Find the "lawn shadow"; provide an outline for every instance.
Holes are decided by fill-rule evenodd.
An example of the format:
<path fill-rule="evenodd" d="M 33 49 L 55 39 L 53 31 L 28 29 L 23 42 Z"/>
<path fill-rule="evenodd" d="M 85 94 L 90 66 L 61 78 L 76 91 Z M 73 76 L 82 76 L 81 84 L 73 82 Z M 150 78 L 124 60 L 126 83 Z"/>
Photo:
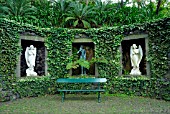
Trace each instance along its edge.
<path fill-rule="evenodd" d="M 64 101 L 89 101 L 87 102 L 92 101 L 98 102 L 98 95 L 96 94 L 66 94 L 65 97 Z M 103 95 L 101 95 L 101 102 L 108 101 L 108 97 L 107 97 Z M 56 97 L 60 100 L 62 99 L 61 96 L 62 95 L 57 95 L 60 97 Z"/>

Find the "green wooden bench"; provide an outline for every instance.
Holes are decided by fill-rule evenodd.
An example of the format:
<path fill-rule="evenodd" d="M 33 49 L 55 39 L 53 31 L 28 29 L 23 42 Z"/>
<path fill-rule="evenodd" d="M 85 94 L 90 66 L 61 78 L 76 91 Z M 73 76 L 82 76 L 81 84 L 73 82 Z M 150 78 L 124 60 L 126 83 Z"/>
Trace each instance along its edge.
<path fill-rule="evenodd" d="M 65 94 L 67 92 L 97 92 L 98 94 L 98 100 L 99 104 L 101 100 L 100 96 L 100 92 L 104 92 L 106 90 L 102 89 L 101 90 L 100 83 L 104 83 L 108 80 L 105 78 L 79 78 L 75 79 L 69 78 L 59 78 L 58 80 L 57 78 L 57 83 L 64 83 L 62 84 L 66 85 L 70 83 L 86 83 L 87 85 L 87 83 L 91 84 L 89 83 L 97 84 L 97 88 L 91 89 L 86 90 L 88 89 L 83 89 L 77 90 L 69 89 L 67 88 L 66 90 L 65 86 L 63 89 L 58 89 L 58 91 L 62 93 L 62 102 L 64 102 Z"/>

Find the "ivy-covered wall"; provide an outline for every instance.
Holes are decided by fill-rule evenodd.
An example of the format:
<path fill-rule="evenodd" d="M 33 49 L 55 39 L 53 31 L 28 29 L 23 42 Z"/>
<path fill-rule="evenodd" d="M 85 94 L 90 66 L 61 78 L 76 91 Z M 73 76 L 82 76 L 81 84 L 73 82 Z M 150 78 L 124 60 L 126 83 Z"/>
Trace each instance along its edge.
<path fill-rule="evenodd" d="M 168 64 L 168 53 L 170 53 L 170 18 L 166 18 L 166 19 L 158 21 L 157 23 L 152 23 L 147 25 L 147 29 L 149 36 L 149 54 L 148 61 L 150 62 L 151 66 L 151 75 L 152 77 L 162 79 L 160 78 L 165 78 L 165 77 L 167 73 L 169 67 L 170 69 L 170 66 Z M 170 73 L 169 75 L 169 80 L 170 78 Z"/>
<path fill-rule="evenodd" d="M 60 28 L 62 29 L 58 29 L 52 34 L 47 38 L 45 43 L 47 48 L 48 54 L 47 59 L 48 57 L 48 71 L 51 76 L 56 78 L 63 77 L 68 73 L 68 70 L 66 70 L 66 66 L 70 61 L 69 53 L 71 50 L 73 37 L 74 37 L 71 32 L 70 33 L 68 29 L 64 29 Z"/>
<path fill-rule="evenodd" d="M 159 83 L 161 79 L 165 79 L 164 75 L 165 76 L 168 70 L 168 60 L 167 56 L 170 51 L 170 18 L 166 18 L 159 20 L 142 24 L 127 25 L 115 27 L 109 27 L 94 29 L 96 28 L 88 29 L 77 29 L 55 28 L 38 28 L 30 25 L 22 24 L 8 20 L 0 19 L 1 32 L 0 35 L 0 52 L 1 56 L 0 63 L 0 72 L 2 85 L 6 81 L 2 89 L 9 88 L 14 88 L 16 93 L 21 93 L 21 96 L 32 96 L 23 92 L 24 90 L 29 88 L 32 93 L 37 95 L 35 88 L 40 87 L 40 83 L 34 83 L 34 81 L 40 82 L 39 79 L 32 79 L 35 81 L 25 80 L 24 83 L 28 83 L 23 85 L 23 81 L 15 81 L 15 73 L 17 58 L 21 49 L 18 45 L 19 38 L 18 35 L 27 32 L 32 32 L 40 36 L 47 37 L 45 43 L 48 53 L 48 64 L 49 80 L 54 82 L 56 78 L 65 77 L 66 74 L 68 74 L 68 70 L 66 68 L 67 63 L 71 62 L 72 58 L 70 54 L 72 47 L 72 43 L 76 35 L 85 35 L 93 41 L 96 47 L 95 50 L 95 58 L 105 58 L 108 62 L 108 64 L 98 63 L 98 67 L 99 77 L 104 77 L 108 79 L 107 85 L 106 89 L 111 93 L 115 93 L 120 91 L 112 91 L 112 88 L 120 90 L 120 86 L 124 86 L 123 92 L 126 93 L 124 89 L 128 89 L 129 87 L 126 83 L 131 83 L 133 87 L 135 81 L 131 81 L 123 79 L 122 83 L 117 83 L 116 77 L 118 76 L 119 70 L 121 68 L 120 61 L 120 56 L 119 47 L 124 37 L 130 34 L 136 34 L 136 30 L 137 31 L 148 33 L 149 37 L 149 55 L 147 59 L 151 65 L 151 80 L 145 80 L 146 82 L 144 87 L 153 88 L 146 90 L 150 92 L 156 90 L 155 88 L 150 81 L 155 80 L 158 80 L 155 82 Z M 161 85 L 165 84 L 164 89 L 164 94 L 169 93 L 170 86 L 169 81 L 162 81 Z M 143 87 L 143 85 L 138 84 L 137 88 Z M 166 96 L 166 100 L 170 98 L 170 96 Z M 128 90 L 135 94 L 135 91 L 131 91 L 131 89 Z M 36 87 L 31 87 L 32 82 L 33 84 Z M 140 80 L 136 82 L 140 83 Z M 149 86 L 146 85 L 148 82 Z M 52 85 L 55 83 L 51 83 Z M 122 80 L 122 78 L 119 79 Z M 16 84 L 13 83 L 16 82 Z M 52 87 L 48 86 L 50 88 Z M 161 93 L 161 91 L 158 92 Z"/>
<path fill-rule="evenodd" d="M 19 40 L 19 35 L 25 32 L 33 32 L 40 36 L 45 36 L 45 34 L 49 34 L 48 33 L 47 29 L 45 33 L 44 30 L 30 25 L 18 23 L 17 22 L 4 19 L 0 19 L 0 102 L 3 97 L 10 96 L 12 91 L 14 91 L 14 87 L 13 86 L 16 81 L 16 68 L 18 60 L 18 57 L 22 49 L 21 48 L 19 44 L 20 38 Z"/>
<path fill-rule="evenodd" d="M 11 88 L 10 84 L 16 81 L 15 70 L 17 62 L 17 60 L 19 53 L 20 52 L 18 43 L 19 41 L 18 33 L 14 29 L 11 25 L 10 27 L 7 22 L 2 22 L 0 26 L 1 26 L 0 31 L 0 75 L 2 87 L 5 90 L 11 89 Z"/>
<path fill-rule="evenodd" d="M 70 53 L 72 47 L 71 45 L 76 35 L 80 35 L 84 34 L 88 36 L 87 37 L 92 39 L 96 47 L 95 53 L 95 57 L 98 58 L 104 58 L 108 60 L 108 64 L 98 64 L 98 68 L 99 74 L 100 77 L 113 78 L 113 77 L 118 75 L 119 69 L 121 68 L 120 61 L 120 56 L 119 47 L 124 37 L 129 35 L 130 34 L 134 34 L 147 33 L 149 38 L 149 55 L 146 60 L 150 63 L 151 67 L 151 78 L 160 78 L 158 79 L 164 78 L 168 70 L 168 53 L 170 53 L 170 26 L 169 18 L 167 18 L 154 22 L 149 22 L 144 24 L 128 25 L 123 26 L 119 27 L 110 27 L 95 29 L 82 30 L 68 29 L 56 29 L 56 33 L 52 34 L 51 35 L 51 36 L 47 38 L 46 43 L 47 48 L 49 53 L 48 55 L 49 61 L 49 72 L 52 76 L 56 76 L 58 74 L 59 77 L 64 77 L 65 74 L 67 74 L 66 66 L 69 61 L 71 61 L 71 56 L 69 59 L 69 51 Z M 58 72 L 53 72 L 56 71 Z"/>
<path fill-rule="evenodd" d="M 56 33 L 51 35 L 51 36 L 46 39 L 46 44 L 48 52 L 48 70 L 51 76 L 56 77 L 63 77 L 68 74 L 68 70 L 66 69 L 66 65 L 73 59 L 70 53 L 72 49 L 72 44 L 75 37 L 77 35 L 85 34 L 89 36 L 88 37 L 92 39 L 94 44 L 95 44 L 96 49 L 95 52 L 95 58 L 106 58 L 104 59 L 108 60 L 108 64 L 101 64 L 103 63 L 98 64 L 99 77 L 108 77 L 106 78 L 112 77 L 118 75 L 119 70 L 120 66 L 119 62 L 120 60 L 120 54 L 118 50 L 118 45 L 119 47 L 122 39 L 122 36 L 120 35 L 115 36 L 117 31 L 109 32 L 111 31 L 105 31 L 102 29 L 97 30 L 99 29 L 81 30 L 74 30 L 62 29 L 58 29 Z"/>

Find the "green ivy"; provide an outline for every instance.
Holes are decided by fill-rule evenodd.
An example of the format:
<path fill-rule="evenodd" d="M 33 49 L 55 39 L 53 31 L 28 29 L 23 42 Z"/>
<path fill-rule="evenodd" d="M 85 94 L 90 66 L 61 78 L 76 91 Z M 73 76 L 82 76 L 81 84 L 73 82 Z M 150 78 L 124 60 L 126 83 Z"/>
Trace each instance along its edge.
<path fill-rule="evenodd" d="M 11 89 L 11 83 L 15 82 L 15 78 L 16 78 L 15 74 L 15 70 L 17 62 L 17 59 L 20 51 L 19 48 L 18 41 L 19 43 L 19 38 L 14 29 L 9 27 L 7 28 L 5 28 L 5 25 L 2 25 L 0 31 L 0 67 L 1 65 L 0 69 L 0 73 L 2 80 L 2 88 L 5 90 Z"/>
<path fill-rule="evenodd" d="M 148 60 L 150 61 L 151 65 L 151 67 L 152 77 L 157 78 L 164 78 L 168 70 L 168 53 L 170 53 L 170 22 L 168 18 L 167 19 L 161 20 L 160 19 L 159 23 L 152 23 L 148 25 L 149 29 L 148 28 L 149 34 L 149 51 L 149 55 Z"/>
<path fill-rule="evenodd" d="M 42 77 L 34 77 L 22 78 L 16 81 L 15 85 L 13 85 L 15 91 L 14 92 L 15 94 L 19 94 L 20 97 L 34 97 L 47 94 L 54 94 L 56 91 L 56 84 L 54 79 L 52 79 L 48 76 L 44 76 Z"/>
<path fill-rule="evenodd" d="M 169 81 L 162 80 L 154 78 L 148 79 L 150 78 L 144 77 L 139 77 L 141 76 L 135 77 L 125 77 L 117 76 L 119 77 L 115 77 L 111 79 L 110 79 L 106 85 L 107 90 L 112 94 L 119 93 L 130 95 L 134 95 L 148 97 L 155 98 L 159 99 L 170 100 L 170 85 Z"/>
<path fill-rule="evenodd" d="M 36 96 L 44 93 L 47 88 L 44 90 L 39 89 L 43 83 L 50 82 L 52 86 L 55 82 L 55 79 L 59 78 L 64 77 L 68 74 L 68 70 L 66 68 L 67 64 L 72 61 L 71 55 L 70 53 L 72 49 L 72 43 L 75 37 L 78 35 L 80 36 L 85 35 L 89 38 L 91 38 L 95 45 L 95 58 L 105 58 L 108 64 L 101 63 L 97 63 L 99 73 L 99 77 L 104 77 L 108 79 L 107 83 L 106 88 L 110 93 L 125 93 L 130 95 L 134 94 L 143 96 L 158 97 L 166 99 L 169 99 L 168 90 L 169 85 L 169 81 L 162 81 L 168 69 L 168 62 L 167 55 L 170 50 L 170 46 L 169 44 L 170 40 L 169 36 L 170 32 L 170 18 L 165 18 L 163 19 L 154 21 L 142 24 L 128 25 L 112 27 L 106 27 L 95 29 L 96 28 L 88 29 L 77 29 L 55 28 L 39 28 L 31 25 L 19 23 L 12 21 L 4 19 L 0 19 L 0 57 L 0 73 L 2 81 L 2 86 L 4 90 L 16 87 L 15 90 L 22 96 Z M 17 57 L 21 51 L 21 49 L 18 44 L 19 40 L 19 35 L 26 32 L 34 33 L 39 36 L 46 37 L 45 41 L 45 45 L 47 49 L 48 53 L 47 59 L 48 65 L 49 79 L 43 78 L 43 82 L 39 78 L 31 80 L 21 81 L 15 81 L 15 72 L 17 61 Z M 151 79 L 149 80 L 131 79 L 129 82 L 129 79 L 117 79 L 118 74 L 121 67 L 120 62 L 120 58 L 121 54 L 118 47 L 120 46 L 122 41 L 124 37 L 132 33 L 135 33 L 136 30 L 141 32 L 148 33 L 149 37 L 149 56 L 147 60 L 151 65 Z M 25 90 L 29 90 L 30 93 L 27 94 Z M 12 84 L 16 82 L 16 85 Z M 51 86 L 46 86 L 51 88 Z"/>
<path fill-rule="evenodd" d="M 71 32 L 68 31 L 70 30 L 64 29 L 60 28 L 62 29 L 58 29 L 54 34 L 50 34 L 52 35 L 46 39 L 46 45 L 48 53 L 48 71 L 52 77 L 56 77 L 56 78 L 60 77 L 64 77 L 64 75 L 66 75 L 68 73 L 66 67 L 67 63 L 71 62 L 69 53 L 71 51 L 73 36 Z"/>

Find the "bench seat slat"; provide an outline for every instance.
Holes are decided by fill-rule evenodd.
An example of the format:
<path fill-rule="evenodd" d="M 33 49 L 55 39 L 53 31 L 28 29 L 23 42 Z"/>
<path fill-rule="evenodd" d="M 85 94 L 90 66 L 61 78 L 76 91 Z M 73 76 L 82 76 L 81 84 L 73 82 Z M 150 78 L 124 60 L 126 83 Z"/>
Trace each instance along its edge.
<path fill-rule="evenodd" d="M 57 91 L 64 92 L 105 92 L 105 90 L 103 89 L 97 89 L 95 90 L 59 90 Z"/>
<path fill-rule="evenodd" d="M 57 83 L 103 83 L 107 81 L 107 79 L 105 78 L 79 78 L 75 79 L 69 78 L 59 78 L 58 80 L 57 78 Z"/>

